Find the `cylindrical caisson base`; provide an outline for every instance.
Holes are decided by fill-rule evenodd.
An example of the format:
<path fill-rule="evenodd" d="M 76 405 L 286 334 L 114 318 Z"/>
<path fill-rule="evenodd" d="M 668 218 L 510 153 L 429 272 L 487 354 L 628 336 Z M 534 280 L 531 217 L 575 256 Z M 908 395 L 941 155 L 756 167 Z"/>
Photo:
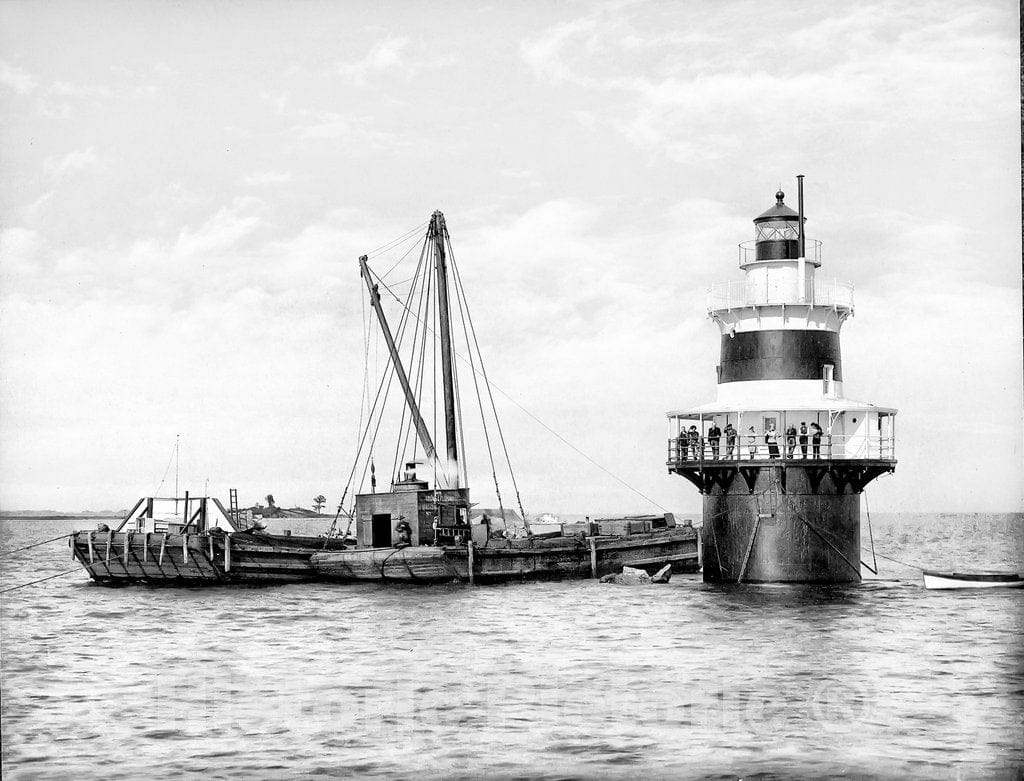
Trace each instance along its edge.
<path fill-rule="evenodd" d="M 823 478 L 803 466 L 776 466 L 743 466 L 743 473 L 723 485 L 717 482 L 704 497 L 702 540 L 703 544 L 703 578 L 705 582 L 739 582 L 849 583 L 860 581 L 860 494 L 836 486 L 827 476 Z"/>

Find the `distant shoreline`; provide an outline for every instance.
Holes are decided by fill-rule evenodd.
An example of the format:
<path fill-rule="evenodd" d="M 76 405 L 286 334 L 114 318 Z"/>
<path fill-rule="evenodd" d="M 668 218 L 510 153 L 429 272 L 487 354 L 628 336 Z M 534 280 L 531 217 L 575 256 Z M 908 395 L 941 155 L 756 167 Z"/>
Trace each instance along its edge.
<path fill-rule="evenodd" d="M 125 515 L 113 513 L 106 514 L 100 513 L 49 513 L 37 511 L 28 511 L 26 512 L 0 512 L 0 520 L 112 520 L 121 520 Z"/>

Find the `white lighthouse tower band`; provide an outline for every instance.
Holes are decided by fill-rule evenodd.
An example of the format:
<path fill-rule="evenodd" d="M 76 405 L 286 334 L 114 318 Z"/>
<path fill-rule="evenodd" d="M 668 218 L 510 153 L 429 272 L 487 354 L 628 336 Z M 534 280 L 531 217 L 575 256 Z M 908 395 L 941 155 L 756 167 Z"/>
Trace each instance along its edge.
<path fill-rule="evenodd" d="M 844 321 L 853 314 L 853 288 L 849 283 L 818 279 L 821 243 L 804 238 L 803 176 L 799 176 L 799 214 L 787 206 L 780 190 L 772 207 L 755 219 L 756 240 L 740 244 L 739 264 L 746 278 L 717 285 L 709 290 L 708 313 L 721 329 L 721 348 L 716 402 L 669 414 L 668 470 L 689 479 L 703 494 L 703 580 L 714 582 L 848 582 L 860 580 L 860 494 L 872 479 L 895 468 L 894 425 L 896 410 L 845 398 L 839 333 Z"/>

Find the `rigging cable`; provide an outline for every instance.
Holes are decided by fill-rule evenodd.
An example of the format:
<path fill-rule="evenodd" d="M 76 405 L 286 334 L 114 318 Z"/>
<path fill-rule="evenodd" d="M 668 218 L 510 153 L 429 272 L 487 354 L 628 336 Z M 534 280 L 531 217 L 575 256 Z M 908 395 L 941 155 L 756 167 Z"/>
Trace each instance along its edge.
<path fill-rule="evenodd" d="M 425 280 L 417 279 L 419 286 L 419 295 L 415 316 L 416 322 L 411 341 L 409 360 L 410 369 L 415 369 L 417 373 L 413 376 L 412 392 L 414 398 L 419 399 L 422 393 L 423 359 L 423 351 L 420 352 L 419 361 L 417 365 L 417 343 L 420 336 L 420 326 L 423 321 L 419 315 L 423 307 L 424 299 L 427 292 L 427 287 Z M 400 456 L 408 452 L 409 439 L 413 434 L 415 427 L 414 417 L 407 404 L 403 404 L 398 435 L 396 442 L 396 448 L 392 474 L 397 476 Z M 417 286 L 415 283 L 410 291 L 410 296 L 414 295 Z M 409 427 L 405 429 L 405 422 L 408 413 Z M 415 443 L 413 449 L 413 461 L 415 461 Z M 423 329 L 423 337 L 425 340 L 426 328 Z M 418 441 L 418 434 L 414 439 L 414 443 Z M 426 271 L 429 275 L 429 263 Z"/>
<path fill-rule="evenodd" d="M 364 431 L 360 440 L 349 477 L 344 489 L 339 507 L 339 515 L 344 504 L 345 499 L 359 464 L 360 456 L 372 423 L 373 417 L 377 410 L 377 406 L 383 391 L 386 399 L 395 373 L 394 366 L 389 364 L 389 370 L 382 376 L 372 407 L 368 416 L 367 427 Z M 371 451 L 383 416 L 383 408 L 382 407 L 374 432 L 373 439 L 370 445 Z M 399 326 L 399 341 L 404 330 L 407 318 L 404 313 Z M 366 468 L 365 466 L 360 484 L 365 480 Z M 408 307 L 404 307 L 405 311 L 409 312 Z M 387 384 L 385 389 L 385 379 L 387 379 Z M 395 294 L 389 290 L 392 296 Z M 367 459 L 367 466 L 370 460 Z"/>
<path fill-rule="evenodd" d="M 491 445 L 490 438 L 476 371 L 473 361 L 473 353 L 467 326 L 467 319 L 469 319 L 468 304 L 465 300 L 464 290 L 458 280 L 454 258 L 449 243 L 449 257 L 453 271 L 454 287 L 466 344 L 481 420 L 484 436 L 503 525 L 507 525 L 506 518 Z M 483 361 L 478 349 L 477 352 L 481 368 L 483 371 Z M 495 411 L 495 420 L 497 416 Z"/>
<path fill-rule="evenodd" d="M 437 338 L 431 338 L 432 366 L 432 426 L 431 433 L 435 442 L 437 441 L 438 383 L 438 376 L 437 353 L 438 342 Z M 426 327 L 432 335 L 437 333 L 439 314 L 439 307 L 435 304 L 431 317 L 428 321 Z M 433 460 L 433 485 L 437 487 L 437 470 L 438 458 Z M 435 301 L 437 299 L 435 290 Z"/>
<path fill-rule="evenodd" d="M 467 335 L 467 350 L 470 356 L 472 367 L 472 350 L 475 346 L 481 372 L 488 393 L 492 411 L 510 475 L 521 517 L 529 530 L 528 524 L 523 506 L 521 501 L 519 489 L 511 462 L 503 432 L 491 389 L 491 384 L 487 375 L 475 330 L 475 326 L 473 322 L 461 277 L 451 246 L 449 236 L 449 256 L 451 260 L 456 286 L 457 294 L 461 294 L 461 299 L 465 306 L 467 319 L 469 323 L 469 328 L 472 335 L 472 348 L 469 343 L 469 339 Z M 494 467 L 492 459 L 492 473 Z M 499 505 L 501 500 L 499 491 Z M 484 412 L 480 409 L 482 417 Z M 497 486 L 497 477 L 495 481 Z"/>
<path fill-rule="evenodd" d="M 157 497 L 166 479 L 171 464 L 174 460 L 177 453 L 178 441 L 176 437 L 175 445 L 170 456 L 162 478 L 156 490 L 154 491 L 153 496 Z"/>
<path fill-rule="evenodd" d="M 870 510 L 868 504 L 868 502 L 866 490 L 863 494 L 867 516 L 871 548 L 873 559 L 873 567 L 869 567 L 873 574 L 877 575 L 878 573 L 877 562 L 873 537 L 873 533 L 871 525 Z"/>
<path fill-rule="evenodd" d="M 429 220 L 417 226 L 398 237 L 366 253 L 368 258 L 375 257 L 391 250 L 396 246 L 418 234 L 429 224 Z M 389 274 L 394 269 L 394 265 L 387 273 Z"/>
<path fill-rule="evenodd" d="M 384 391 L 384 402 L 381 406 L 371 443 L 371 451 L 374 444 L 382 422 L 391 385 L 397 372 L 394 362 L 389 360 L 386 372 L 387 380 L 387 385 Z M 406 307 L 400 320 L 395 341 L 395 349 L 400 350 L 402 340 L 404 337 L 409 318 L 406 314 L 412 311 Z M 369 458 L 364 465 L 359 485 L 365 484 L 366 474 L 369 467 Z M 359 454 L 357 450 L 356 463 L 353 468 L 355 469 L 358 463 Z M 375 272 L 367 267 L 374 276 L 380 281 Z M 409 297 L 410 301 L 414 291 L 410 290 Z"/>
<path fill-rule="evenodd" d="M 14 553 L 36 547 L 73 536 L 73 533 L 69 533 L 53 538 L 10 550 L 0 551 L 0 557 L 6 556 Z"/>
<path fill-rule="evenodd" d="M 81 567 L 75 567 L 75 568 L 42 578 L 26 583 L 0 590 L 0 594 L 5 593 L 53 579 L 76 572 L 81 572 Z"/>
<path fill-rule="evenodd" d="M 629 484 L 581 450 L 523 406 L 499 386 L 492 382 L 488 382 L 489 386 L 501 393 L 505 398 L 553 436 L 593 465 L 626 488 L 639 496 L 652 505 L 660 509 L 664 512 L 668 512 L 668 510 L 651 498 Z M 400 305 L 401 301 L 388 286 L 382 283 L 382 285 Z M 465 362 L 467 362 L 464 356 L 456 352 L 456 356 Z"/>
<path fill-rule="evenodd" d="M 424 312 L 423 319 L 424 327 L 421 335 L 420 354 L 420 362 L 417 381 L 420 402 L 422 403 L 422 395 L 425 385 L 426 348 L 428 329 L 425 324 L 429 322 L 431 311 L 431 282 L 433 278 L 433 268 L 429 266 L 426 270 L 426 279 L 424 283 L 426 294 L 424 298 Z M 417 459 L 419 443 L 419 436 L 413 438 L 413 461 Z M 431 386 L 431 396 L 436 400 L 436 380 Z M 436 368 L 432 377 L 436 378 Z M 436 437 L 433 431 L 431 437 Z"/>
<path fill-rule="evenodd" d="M 468 486 L 468 475 L 463 423 L 460 388 L 457 367 L 453 364 L 452 375 L 455 403 L 455 408 L 457 415 L 457 428 L 458 444 L 460 456 L 457 462 L 457 470 L 461 469 L 461 481 L 458 470 L 454 477 L 458 484 L 464 487 Z M 449 309 L 448 322 L 451 323 L 450 300 L 448 301 Z"/>

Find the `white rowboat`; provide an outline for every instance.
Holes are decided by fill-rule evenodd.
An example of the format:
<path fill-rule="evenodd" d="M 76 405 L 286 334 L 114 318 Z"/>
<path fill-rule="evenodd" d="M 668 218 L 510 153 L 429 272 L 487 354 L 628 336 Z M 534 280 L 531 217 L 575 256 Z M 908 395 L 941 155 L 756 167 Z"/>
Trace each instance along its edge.
<path fill-rule="evenodd" d="M 956 573 L 937 572 L 925 570 L 923 575 L 925 589 L 966 589 L 989 588 L 1017 588 L 1024 587 L 1024 581 L 1018 573 L 1002 572 Z"/>

